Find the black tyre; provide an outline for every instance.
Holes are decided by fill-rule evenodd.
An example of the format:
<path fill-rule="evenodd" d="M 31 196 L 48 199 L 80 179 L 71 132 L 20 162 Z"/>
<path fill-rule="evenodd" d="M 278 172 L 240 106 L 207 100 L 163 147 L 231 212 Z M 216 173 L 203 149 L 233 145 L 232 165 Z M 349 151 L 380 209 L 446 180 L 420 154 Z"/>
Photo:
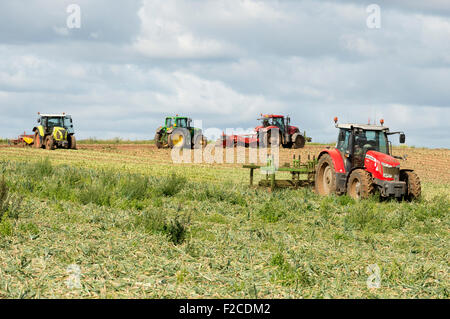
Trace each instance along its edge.
<path fill-rule="evenodd" d="M 33 147 L 36 148 L 42 148 L 40 135 L 39 134 L 37 130 L 34 135 L 34 142 Z"/>
<path fill-rule="evenodd" d="M 161 135 L 158 131 L 155 135 L 154 139 L 156 147 L 159 149 L 163 148 L 163 145 L 161 141 Z"/>
<path fill-rule="evenodd" d="M 421 184 L 420 180 L 418 176 L 415 172 L 411 171 L 401 171 L 400 178 L 401 181 L 405 181 L 407 186 L 407 191 L 405 197 L 404 195 L 405 200 L 411 201 L 419 199 L 421 196 Z"/>
<path fill-rule="evenodd" d="M 45 149 L 50 150 L 54 150 L 55 147 L 54 146 L 53 138 L 49 136 L 47 136 L 45 140 Z"/>
<path fill-rule="evenodd" d="M 70 135 L 68 138 L 69 145 L 69 149 L 71 149 L 76 150 L 77 148 L 76 139 L 74 135 Z"/>
<path fill-rule="evenodd" d="M 292 148 L 297 149 L 303 148 L 305 145 L 306 141 L 304 136 L 302 135 L 296 135 L 295 138 L 296 139 L 292 141 Z"/>
<path fill-rule="evenodd" d="M 332 159 L 329 154 L 325 154 L 321 156 L 318 162 L 317 167 L 315 178 L 315 190 L 319 195 L 323 195 L 325 196 L 336 193 L 336 175 L 334 165 Z"/>
<path fill-rule="evenodd" d="M 374 186 L 371 174 L 363 169 L 355 169 L 350 175 L 347 184 L 347 194 L 354 199 L 366 199 L 372 194 L 373 194 L 375 189 Z"/>
<path fill-rule="evenodd" d="M 268 133 L 268 137 L 269 145 L 267 146 L 271 147 L 272 146 L 279 147 L 281 143 L 281 135 L 279 130 L 277 129 L 270 129 Z"/>
<path fill-rule="evenodd" d="M 191 146 L 191 138 L 190 133 L 187 129 L 183 128 L 177 128 L 172 131 L 168 137 L 168 143 L 170 148 L 190 148 Z"/>

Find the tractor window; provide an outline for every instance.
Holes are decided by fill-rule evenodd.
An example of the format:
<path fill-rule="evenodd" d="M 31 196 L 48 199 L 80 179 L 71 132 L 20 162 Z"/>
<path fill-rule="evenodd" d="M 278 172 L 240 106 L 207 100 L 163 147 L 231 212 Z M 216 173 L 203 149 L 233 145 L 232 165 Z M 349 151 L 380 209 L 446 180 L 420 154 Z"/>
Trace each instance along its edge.
<path fill-rule="evenodd" d="M 166 127 L 170 127 L 173 126 L 174 122 L 172 118 L 167 118 L 166 121 Z"/>
<path fill-rule="evenodd" d="M 279 127 L 282 130 L 284 130 L 284 126 L 283 119 L 281 118 L 272 118 L 272 125 Z"/>
<path fill-rule="evenodd" d="M 67 129 L 68 133 L 72 134 L 74 133 L 72 121 L 70 116 L 66 116 L 66 118 L 65 116 L 63 120 L 64 122 L 64 128 Z"/>
<path fill-rule="evenodd" d="M 60 117 L 51 117 L 47 118 L 47 126 L 51 127 L 55 127 L 55 126 L 59 127 L 63 127 L 63 119 Z"/>
<path fill-rule="evenodd" d="M 355 137 L 355 150 L 357 149 L 361 150 L 365 154 L 369 150 L 374 150 L 383 153 L 387 153 L 387 145 L 386 136 L 383 131 L 360 131 Z"/>
<path fill-rule="evenodd" d="M 187 126 L 187 119 L 185 118 L 180 118 L 182 119 L 178 119 L 177 122 L 177 126 L 179 127 L 186 128 Z"/>
<path fill-rule="evenodd" d="M 340 129 L 338 140 L 336 148 L 343 153 L 344 153 L 348 150 L 349 144 L 349 139 L 351 134 L 350 130 L 348 130 Z"/>

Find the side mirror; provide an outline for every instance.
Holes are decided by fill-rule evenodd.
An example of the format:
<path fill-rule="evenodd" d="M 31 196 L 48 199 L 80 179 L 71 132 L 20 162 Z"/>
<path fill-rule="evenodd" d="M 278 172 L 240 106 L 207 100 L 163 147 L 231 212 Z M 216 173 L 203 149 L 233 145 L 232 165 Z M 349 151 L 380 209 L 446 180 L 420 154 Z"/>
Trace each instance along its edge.
<path fill-rule="evenodd" d="M 40 117 L 38 120 L 37 118 L 37 123 L 40 123 L 41 122 Z"/>
<path fill-rule="evenodd" d="M 404 133 L 401 133 L 399 137 L 399 141 L 402 145 L 403 143 L 404 145 L 405 141 L 406 138 Z"/>

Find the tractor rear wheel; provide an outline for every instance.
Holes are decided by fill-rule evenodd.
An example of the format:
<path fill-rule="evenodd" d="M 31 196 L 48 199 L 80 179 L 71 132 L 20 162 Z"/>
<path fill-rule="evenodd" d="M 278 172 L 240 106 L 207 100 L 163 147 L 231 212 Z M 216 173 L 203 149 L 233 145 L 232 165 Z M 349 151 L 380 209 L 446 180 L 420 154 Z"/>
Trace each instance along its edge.
<path fill-rule="evenodd" d="M 329 154 L 325 154 L 321 156 L 318 162 L 317 167 L 315 178 L 315 191 L 320 195 L 328 195 L 336 193 L 336 175 L 334 165 L 332 159 Z"/>
<path fill-rule="evenodd" d="M 50 136 L 47 136 L 45 140 L 45 148 L 48 150 L 52 150 L 54 149 L 54 145 L 53 140 Z"/>
<path fill-rule="evenodd" d="M 34 135 L 34 148 L 40 148 L 42 147 L 40 139 L 40 136 L 37 130 Z"/>
<path fill-rule="evenodd" d="M 400 178 L 401 181 L 405 181 L 407 186 L 407 191 L 405 196 L 404 197 L 406 200 L 411 201 L 419 199 L 421 195 L 421 185 L 420 180 L 418 176 L 415 172 L 411 171 L 401 171 Z"/>
<path fill-rule="evenodd" d="M 160 149 L 164 146 L 163 145 L 161 142 L 161 135 L 158 131 L 158 133 L 156 133 L 154 138 L 155 144 L 158 149 Z"/>
<path fill-rule="evenodd" d="M 302 135 L 297 135 L 295 138 L 294 142 L 293 140 L 292 148 L 296 149 L 303 148 L 305 145 L 305 141 L 306 143 L 305 137 Z"/>
<path fill-rule="evenodd" d="M 172 132 L 168 137 L 168 143 L 170 148 L 190 148 L 191 144 L 190 138 L 191 139 L 190 133 L 187 129 L 181 128 L 177 128 L 172 131 Z"/>
<path fill-rule="evenodd" d="M 268 132 L 268 136 L 269 146 L 275 145 L 273 146 L 278 147 L 281 143 L 281 135 L 278 129 L 272 129 Z"/>
<path fill-rule="evenodd" d="M 75 150 L 77 149 L 76 140 L 75 136 L 74 135 L 70 135 L 69 138 L 69 149 L 73 149 Z"/>
<path fill-rule="evenodd" d="M 347 194 L 354 199 L 367 199 L 374 191 L 374 187 L 371 174 L 363 169 L 355 169 L 350 175 L 347 184 Z"/>

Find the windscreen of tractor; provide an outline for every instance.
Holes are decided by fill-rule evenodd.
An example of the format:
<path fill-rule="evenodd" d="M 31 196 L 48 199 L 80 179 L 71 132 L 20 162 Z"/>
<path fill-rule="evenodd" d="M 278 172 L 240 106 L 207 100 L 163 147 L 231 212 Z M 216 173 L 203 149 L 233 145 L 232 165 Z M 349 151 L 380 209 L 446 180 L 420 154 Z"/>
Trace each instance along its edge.
<path fill-rule="evenodd" d="M 362 130 L 357 132 L 355 136 L 355 148 L 359 148 L 366 152 L 369 150 L 374 150 L 383 153 L 388 154 L 388 145 L 386 135 L 384 131 L 366 131 Z"/>

